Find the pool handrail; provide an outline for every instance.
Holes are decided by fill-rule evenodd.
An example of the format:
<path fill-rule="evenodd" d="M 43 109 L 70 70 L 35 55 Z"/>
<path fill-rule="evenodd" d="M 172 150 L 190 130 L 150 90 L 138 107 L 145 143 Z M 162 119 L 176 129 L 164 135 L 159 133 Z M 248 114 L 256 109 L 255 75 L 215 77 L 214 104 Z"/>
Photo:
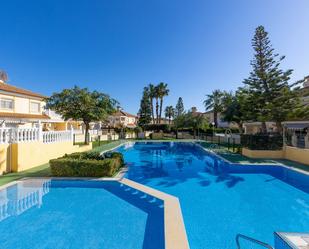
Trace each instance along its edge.
<path fill-rule="evenodd" d="M 268 244 L 253 238 L 247 236 L 242 234 L 238 234 L 237 233 L 236 238 L 237 249 L 241 249 L 239 239 L 241 238 L 262 246 L 269 249 L 273 249 L 273 247 L 272 246 Z"/>

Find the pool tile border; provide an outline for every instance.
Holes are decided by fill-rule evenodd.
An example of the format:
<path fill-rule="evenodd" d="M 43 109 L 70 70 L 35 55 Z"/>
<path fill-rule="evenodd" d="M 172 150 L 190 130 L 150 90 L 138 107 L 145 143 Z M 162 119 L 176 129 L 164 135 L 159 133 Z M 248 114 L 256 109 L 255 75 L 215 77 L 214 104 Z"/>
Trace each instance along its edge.
<path fill-rule="evenodd" d="M 189 245 L 186 232 L 182 214 L 179 199 L 176 197 L 154 189 L 149 187 L 133 181 L 126 178 L 122 178 L 119 182 L 123 183 L 126 185 L 155 197 L 164 201 L 164 215 L 165 249 L 189 249 Z"/>

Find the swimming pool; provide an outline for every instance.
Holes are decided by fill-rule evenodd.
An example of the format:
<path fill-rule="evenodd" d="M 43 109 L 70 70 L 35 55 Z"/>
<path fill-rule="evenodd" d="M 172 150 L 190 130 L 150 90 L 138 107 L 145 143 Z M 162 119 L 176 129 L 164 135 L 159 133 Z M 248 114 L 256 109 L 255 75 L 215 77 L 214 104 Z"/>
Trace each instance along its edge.
<path fill-rule="evenodd" d="M 191 249 L 226 249 L 235 248 L 235 237 L 239 232 L 258 239 L 273 245 L 273 231 L 296 232 L 309 232 L 309 176 L 283 167 L 273 166 L 247 166 L 230 164 L 211 153 L 206 152 L 200 147 L 192 143 L 169 142 L 165 143 L 139 143 L 126 144 L 116 150 L 123 153 L 129 168 L 126 177 L 130 179 L 178 197 L 181 205 L 185 225 Z"/>
<path fill-rule="evenodd" d="M 11 249 L 53 249 L 57 248 L 66 249 L 98 248 L 103 249 L 161 249 L 165 248 L 164 233 L 164 206 L 163 201 L 116 181 L 67 180 L 55 180 L 33 179 L 19 182 L 8 187 L 0 190 L 0 248 Z"/>

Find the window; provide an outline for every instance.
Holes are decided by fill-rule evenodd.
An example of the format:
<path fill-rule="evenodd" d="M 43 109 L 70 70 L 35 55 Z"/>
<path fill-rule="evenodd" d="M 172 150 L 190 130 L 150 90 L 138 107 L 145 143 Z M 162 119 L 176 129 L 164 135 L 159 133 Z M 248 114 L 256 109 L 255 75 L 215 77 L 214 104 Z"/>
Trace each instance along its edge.
<path fill-rule="evenodd" d="M 39 113 L 40 111 L 40 103 L 35 102 L 31 102 L 30 105 L 30 112 L 33 113 Z"/>
<path fill-rule="evenodd" d="M 14 106 L 14 100 L 12 99 L 0 99 L 0 109 L 13 110 Z"/>

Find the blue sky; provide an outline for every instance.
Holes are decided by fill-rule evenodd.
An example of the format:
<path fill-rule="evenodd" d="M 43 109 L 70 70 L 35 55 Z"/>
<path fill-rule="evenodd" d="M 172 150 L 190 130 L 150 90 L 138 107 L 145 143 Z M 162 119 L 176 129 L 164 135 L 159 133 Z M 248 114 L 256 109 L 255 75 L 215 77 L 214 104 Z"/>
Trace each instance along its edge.
<path fill-rule="evenodd" d="M 125 110 L 133 113 L 137 112 L 143 87 L 149 83 L 157 83 L 161 81 L 168 83 L 171 95 L 165 99 L 165 104 L 175 105 L 179 96 L 183 97 L 186 109 L 196 105 L 200 111 L 204 109 L 202 102 L 206 94 L 217 88 L 227 90 L 235 90 L 250 71 L 250 60 L 253 54 L 250 43 L 256 26 L 264 25 L 277 52 L 287 56 L 282 68 L 294 68 L 293 80 L 299 79 L 309 74 L 309 0 L 150 0 L 66 0 L 8 1 L 2 0 L 1 8 L 0 68 L 8 72 L 11 84 L 49 95 L 64 88 L 76 85 L 105 92 L 117 99 Z"/>

